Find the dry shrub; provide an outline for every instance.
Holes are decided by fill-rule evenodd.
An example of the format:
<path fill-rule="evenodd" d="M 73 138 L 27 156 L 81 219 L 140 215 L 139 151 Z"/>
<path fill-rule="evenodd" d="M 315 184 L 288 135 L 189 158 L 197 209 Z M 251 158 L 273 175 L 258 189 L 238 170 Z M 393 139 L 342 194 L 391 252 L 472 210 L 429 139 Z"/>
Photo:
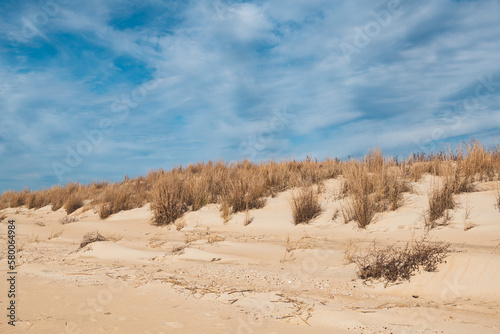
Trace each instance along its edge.
<path fill-rule="evenodd" d="M 72 216 L 66 216 L 62 218 L 59 221 L 60 224 L 64 225 L 79 221 L 80 220 L 76 217 Z"/>
<path fill-rule="evenodd" d="M 478 225 L 474 223 L 469 221 L 465 221 L 467 222 L 464 222 L 464 231 L 467 231 L 477 226 Z"/>
<path fill-rule="evenodd" d="M 149 242 L 149 246 L 152 248 L 159 248 L 164 245 L 167 241 L 168 240 L 164 240 L 161 235 L 156 235 L 152 237 Z"/>
<path fill-rule="evenodd" d="M 321 207 L 319 203 L 318 194 L 317 190 L 310 186 L 306 186 L 297 191 L 295 191 L 292 195 L 290 203 L 292 210 L 293 220 L 296 225 L 302 223 L 307 223 L 321 213 Z"/>
<path fill-rule="evenodd" d="M 66 211 L 68 215 L 75 211 L 83 206 L 83 200 L 81 199 L 76 195 L 71 195 L 66 201 L 64 204 L 64 208 Z"/>
<path fill-rule="evenodd" d="M 377 249 L 374 243 L 372 250 L 363 255 L 354 255 L 352 261 L 356 264 L 358 277 L 365 280 L 370 279 L 383 279 L 386 283 L 402 280 L 409 280 L 421 267 L 425 271 L 432 272 L 437 270 L 437 265 L 443 262 L 450 251 L 450 244 L 443 242 L 430 243 L 425 235 L 421 240 L 408 243 L 403 248 L 399 248 L 393 245 L 385 248 Z"/>
<path fill-rule="evenodd" d="M 102 235 L 97 231 L 92 231 L 94 232 L 90 232 L 84 235 L 82 242 L 80 244 L 80 248 L 82 248 L 91 243 L 101 241 L 106 241 L 110 240 L 109 238 Z"/>
<path fill-rule="evenodd" d="M 209 234 L 207 239 L 207 243 L 213 245 L 214 243 L 221 242 L 225 240 L 225 237 L 215 234 Z"/>
<path fill-rule="evenodd" d="M 62 230 L 58 230 L 56 231 L 51 231 L 50 235 L 48 236 L 48 240 L 53 240 L 51 239 L 57 238 L 62 235 L 63 231 Z"/>
<path fill-rule="evenodd" d="M 188 244 L 183 245 L 177 246 L 172 248 L 171 253 L 173 255 L 180 255 L 184 254 L 185 250 L 188 246 Z"/>

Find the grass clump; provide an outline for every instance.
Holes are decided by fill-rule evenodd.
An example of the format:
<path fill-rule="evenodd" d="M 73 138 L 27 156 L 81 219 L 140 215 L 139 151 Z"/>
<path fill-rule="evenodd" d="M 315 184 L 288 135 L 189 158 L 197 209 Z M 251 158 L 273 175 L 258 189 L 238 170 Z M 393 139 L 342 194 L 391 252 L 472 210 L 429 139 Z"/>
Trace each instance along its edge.
<path fill-rule="evenodd" d="M 358 277 L 365 280 L 370 279 L 380 279 L 386 282 L 386 284 L 400 280 L 409 280 L 418 270 L 423 269 L 424 271 L 433 272 L 437 270 L 437 266 L 443 261 L 450 252 L 450 244 L 444 242 L 430 243 L 425 235 L 421 240 L 415 241 L 406 244 L 404 248 L 399 248 L 393 245 L 385 248 L 377 249 L 375 243 L 371 250 L 363 255 L 353 256 L 351 261 L 356 264 Z"/>
<path fill-rule="evenodd" d="M 349 196 L 346 207 L 342 207 L 342 210 L 345 222 L 355 220 L 360 228 L 364 228 L 370 224 L 378 213 L 390 210 L 395 210 L 402 205 L 403 197 L 403 193 L 410 190 L 408 182 L 405 178 L 402 168 L 398 165 L 396 161 L 389 159 L 385 161 L 378 150 L 365 157 L 365 161 L 360 162 L 356 161 L 351 161 L 344 166 L 343 174 L 345 179 L 342 188 L 343 195 Z"/>
<path fill-rule="evenodd" d="M 68 215 L 75 211 L 83 206 L 83 201 L 78 196 L 74 195 L 71 195 L 64 204 L 64 208 L 66 211 L 66 212 Z"/>
<path fill-rule="evenodd" d="M 187 197 L 181 179 L 175 175 L 167 175 L 154 186 L 152 193 L 153 200 L 151 204 L 151 209 L 153 212 L 153 224 L 159 226 L 173 223 L 185 213 L 188 209 L 185 202 Z"/>
<path fill-rule="evenodd" d="M 62 225 L 64 225 L 79 221 L 80 220 L 76 217 L 72 216 L 65 216 L 59 220 L 59 223 Z"/>
<path fill-rule="evenodd" d="M 448 180 L 445 180 L 442 185 L 433 185 L 433 186 L 429 195 L 429 206 L 428 215 L 425 220 L 425 224 L 428 229 L 432 229 L 438 225 L 438 219 L 444 218 L 443 224 L 449 217 L 447 215 L 447 210 L 453 209 L 455 205 L 454 192 L 454 187 L 453 183 Z"/>
<path fill-rule="evenodd" d="M 319 203 L 318 195 L 318 191 L 312 186 L 306 186 L 295 192 L 292 195 L 290 203 L 292 210 L 293 220 L 296 225 L 302 223 L 307 223 L 321 213 L 321 207 Z"/>
<path fill-rule="evenodd" d="M 97 231 L 92 231 L 94 232 L 90 232 L 84 235 L 83 239 L 80 244 L 80 248 L 82 248 L 91 243 L 101 241 L 107 241 L 110 239 L 102 235 Z"/>

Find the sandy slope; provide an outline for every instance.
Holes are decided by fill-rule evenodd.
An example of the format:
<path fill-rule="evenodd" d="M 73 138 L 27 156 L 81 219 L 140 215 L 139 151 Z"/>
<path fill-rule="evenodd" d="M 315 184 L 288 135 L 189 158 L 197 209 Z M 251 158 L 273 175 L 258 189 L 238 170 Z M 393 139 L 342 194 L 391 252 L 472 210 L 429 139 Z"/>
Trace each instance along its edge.
<path fill-rule="evenodd" d="M 321 200 L 324 212 L 309 225 L 293 226 L 288 202 L 290 191 L 269 199 L 263 209 L 252 211 L 253 223 L 243 227 L 244 214 L 236 214 L 224 225 L 216 205 L 211 205 L 185 215 L 186 226 L 178 232 L 175 227 L 155 227 L 150 224 L 148 206 L 116 214 L 102 222 L 93 211 L 73 213 L 81 220 L 64 226 L 57 223 L 66 213 L 62 210 L 53 213 L 48 207 L 37 210 L 17 209 L 2 210 L 9 218 L 17 220 L 20 250 L 18 314 L 20 319 L 15 329 L 6 325 L 6 316 L 0 322 L 0 333 L 343 333 L 500 333 L 500 213 L 494 206 L 496 184 L 481 183 L 477 192 L 459 196 L 460 204 L 455 211 L 450 225 L 437 228 L 430 233 L 431 239 L 451 242 L 455 250 L 435 273 L 422 272 L 407 282 L 386 286 L 379 282 L 365 282 L 355 279 L 356 267 L 344 261 L 344 252 L 348 246 L 366 249 L 375 240 L 380 245 L 409 241 L 422 235 L 424 231 L 421 215 L 426 210 L 428 179 L 414 186 L 414 193 L 405 194 L 405 205 L 396 211 L 383 214 L 365 230 L 359 230 L 353 223 L 343 224 L 340 218 L 332 220 L 333 211 L 341 205 L 335 195 L 340 183 L 336 180 L 328 181 Z M 84 234 L 95 229 L 115 240 L 93 243 L 79 250 L 79 244 Z M 0 226 L 2 276 L 6 268 L 6 219 Z M 0 281 L 0 308 L 5 310 L 7 283 L 3 277 Z M 471 210 L 467 221 L 478 225 L 464 232 L 466 208 Z M 294 250 L 286 253 L 286 237 Z"/>

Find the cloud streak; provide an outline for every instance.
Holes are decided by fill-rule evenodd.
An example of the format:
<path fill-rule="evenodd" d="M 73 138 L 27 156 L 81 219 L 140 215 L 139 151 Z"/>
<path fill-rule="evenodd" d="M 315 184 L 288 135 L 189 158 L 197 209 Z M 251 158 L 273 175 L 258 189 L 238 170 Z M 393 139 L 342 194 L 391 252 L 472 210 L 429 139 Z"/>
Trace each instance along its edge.
<path fill-rule="evenodd" d="M 1 4 L 0 105 L 3 114 L 0 122 L 1 190 L 44 187 L 61 182 L 109 179 L 118 180 L 124 175 L 143 175 L 150 169 L 212 159 L 237 160 L 249 155 L 241 146 L 268 125 L 276 111 L 285 108 L 289 116 L 284 129 L 275 132 L 252 155 L 252 159 L 317 157 L 358 155 L 377 145 L 393 154 L 405 154 L 412 150 L 441 149 L 443 144 L 472 136 L 492 143 L 499 123 L 500 75 L 498 64 L 500 24 L 496 18 L 500 5 L 497 1 L 367 1 L 332 3 L 328 1 L 193 1 L 187 2 L 151 0 L 140 4 L 132 1 L 98 1 L 80 2 L 51 0 L 46 8 L 35 2 Z M 65 162 L 68 147 L 76 148 L 87 132 L 98 129 L 103 119 L 113 120 L 113 127 L 82 161 L 61 177 L 52 169 L 53 162 Z M 343 43 L 354 45 L 360 31 L 370 33 L 369 42 L 346 59 Z M 154 76 L 158 86 L 136 101 L 131 96 Z M 126 117 L 121 118 L 116 104 L 126 98 L 131 107 Z M 482 79 L 490 82 L 475 103 L 475 92 Z M 398 10 L 389 17 L 379 16 L 395 6 Z"/>

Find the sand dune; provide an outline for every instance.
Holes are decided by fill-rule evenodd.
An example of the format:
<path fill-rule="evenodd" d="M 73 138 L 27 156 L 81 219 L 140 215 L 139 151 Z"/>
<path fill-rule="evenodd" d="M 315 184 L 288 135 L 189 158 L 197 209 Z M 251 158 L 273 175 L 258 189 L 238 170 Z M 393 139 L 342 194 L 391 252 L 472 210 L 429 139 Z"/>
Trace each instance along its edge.
<path fill-rule="evenodd" d="M 115 214 L 101 221 L 95 212 L 78 210 L 72 214 L 80 220 L 63 226 L 57 221 L 66 215 L 62 209 L 55 212 L 46 207 L 37 210 L 5 209 L 3 213 L 17 222 L 20 250 L 18 314 L 20 320 L 14 330 L 2 320 L 0 327 L 2 333 L 345 333 L 500 333 L 500 212 L 494 207 L 495 183 L 483 183 L 477 192 L 457 196 L 461 204 L 457 206 L 448 225 L 435 228 L 429 234 L 430 240 L 450 242 L 454 251 L 438 267 L 437 272 L 420 272 L 409 280 L 387 285 L 379 281 L 364 282 L 356 277 L 356 266 L 344 261 L 344 252 L 351 243 L 363 251 L 375 242 L 381 245 L 403 243 L 422 236 L 425 232 L 422 214 L 426 209 L 429 179 L 425 178 L 413 191 L 405 194 L 404 205 L 397 210 L 381 214 L 365 229 L 359 229 L 354 223 L 344 224 L 340 219 L 332 220 L 332 213 L 340 204 L 334 195 L 339 186 L 338 180 L 327 180 L 321 199 L 323 213 L 307 225 L 293 225 L 289 204 L 290 190 L 268 199 L 265 208 L 249 211 L 254 221 L 244 227 L 244 213 L 235 214 L 225 225 L 216 204 L 184 215 L 184 228 L 152 226 L 149 206 Z M 79 249 L 83 235 L 93 231 L 112 237 L 109 241 L 95 242 Z M 469 219 L 476 226 L 464 231 L 465 200 L 470 208 Z M 2 238 L 2 260 L 5 256 L 6 221 L 0 227 Z M 6 282 L 2 279 L 0 291 L 6 291 Z"/>

